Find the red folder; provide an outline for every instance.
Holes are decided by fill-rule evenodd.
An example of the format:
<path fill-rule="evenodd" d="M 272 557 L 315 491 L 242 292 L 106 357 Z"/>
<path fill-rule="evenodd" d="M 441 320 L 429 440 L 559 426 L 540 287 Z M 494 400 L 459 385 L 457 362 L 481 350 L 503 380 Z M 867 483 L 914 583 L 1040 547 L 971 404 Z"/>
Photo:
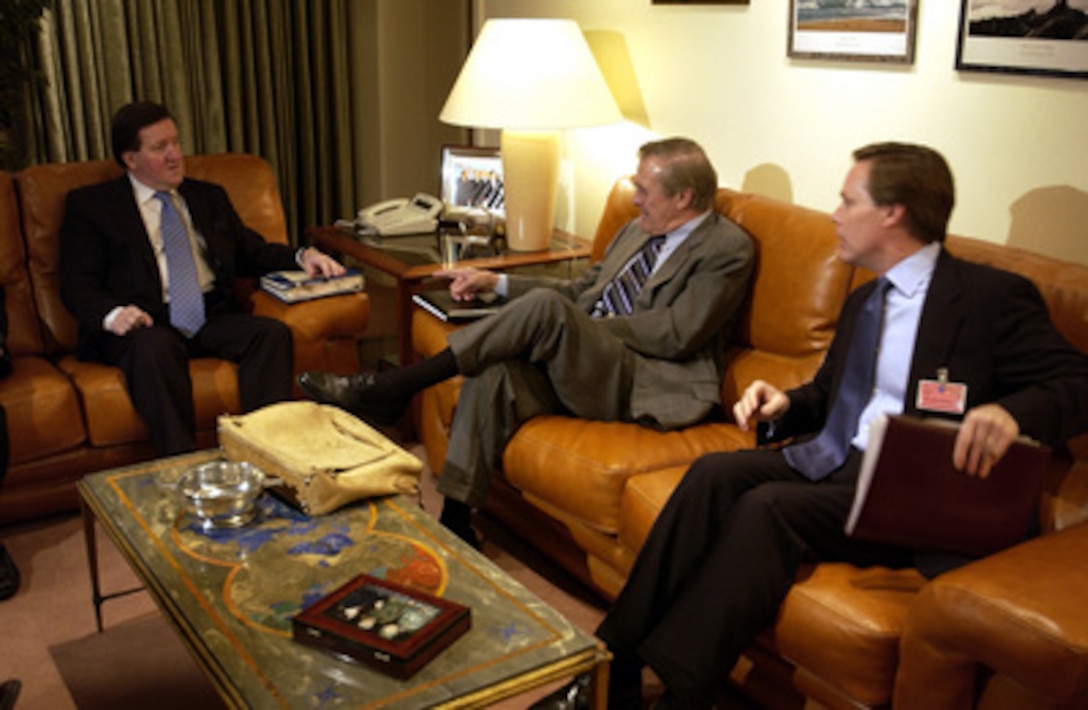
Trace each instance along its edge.
<path fill-rule="evenodd" d="M 1024 437 L 1017 439 L 985 479 L 954 469 L 951 457 L 959 423 L 901 415 L 878 417 L 871 425 L 869 443 L 862 462 L 853 506 L 846 524 L 847 535 L 919 549 L 943 550 L 977 556 L 984 556 L 1022 541 L 1038 504 L 1042 483 L 1051 459 L 1050 449 Z"/>

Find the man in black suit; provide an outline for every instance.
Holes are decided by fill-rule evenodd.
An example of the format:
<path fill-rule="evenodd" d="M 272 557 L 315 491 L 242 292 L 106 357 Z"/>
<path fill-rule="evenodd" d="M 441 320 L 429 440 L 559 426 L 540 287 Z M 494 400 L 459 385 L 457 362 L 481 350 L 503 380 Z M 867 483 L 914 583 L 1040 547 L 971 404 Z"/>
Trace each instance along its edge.
<path fill-rule="evenodd" d="M 291 397 L 292 347 L 290 330 L 281 322 L 244 313 L 234 306 L 231 296 L 236 275 L 257 276 L 270 271 L 302 268 L 312 275 L 338 275 L 344 267 L 312 247 L 296 251 L 286 245 L 269 243 L 242 223 L 223 189 L 218 185 L 186 178 L 176 122 L 164 106 L 146 101 L 122 106 L 112 123 L 112 147 L 115 160 L 128 172 L 124 177 L 71 191 L 67 198 L 65 216 L 60 235 L 60 279 L 62 300 L 79 322 L 79 357 L 122 367 L 133 405 L 148 426 L 158 455 L 175 454 L 195 449 L 195 414 L 188 365 L 190 357 L 217 356 L 237 362 L 241 405 L 247 411 Z M 189 265 L 175 269 L 175 276 L 186 273 L 195 297 L 186 304 L 200 313 L 190 326 L 177 325 L 180 308 L 171 305 L 186 301 L 171 288 L 167 235 L 178 234 Z M 181 277 L 172 279 L 174 289 L 184 286 Z"/>
<path fill-rule="evenodd" d="M 649 664 L 668 687 L 657 707 L 710 708 L 716 685 L 758 633 L 772 624 L 803 560 L 843 560 L 859 565 L 915 566 L 931 575 L 969 560 L 851 539 L 843 532 L 871 419 L 881 413 L 908 412 L 963 420 L 954 448 L 953 464 L 965 474 L 985 477 L 1020 433 L 1056 445 L 1088 428 L 1088 357 L 1068 344 L 1056 331 L 1036 287 L 1020 276 L 956 259 L 941 248 L 955 196 L 951 174 L 942 156 L 923 146 L 890 143 L 860 148 L 843 187 L 841 205 L 834 214 L 843 261 L 875 271 L 881 278 L 858 289 L 845 303 L 836 337 L 813 381 L 785 393 L 760 380 L 748 387 L 734 407 L 734 417 L 742 429 L 757 421 L 764 441 L 819 434 L 781 449 L 708 454 L 694 462 L 659 516 L 617 600 L 596 632 L 615 654 L 610 685 L 610 707 L 638 707 L 641 665 Z M 965 395 L 961 407 L 917 396 L 922 383 L 939 380 Z M 872 329 L 877 350 L 850 347 L 864 338 L 862 309 L 878 289 Z M 844 383 L 865 357 L 876 376 L 857 388 Z M 853 416 L 837 417 L 852 390 L 860 392 Z M 835 437 L 838 454 L 825 459 L 810 454 Z M 575 707 L 560 692 L 537 707 Z M 575 700 L 581 685 L 568 689 Z"/>

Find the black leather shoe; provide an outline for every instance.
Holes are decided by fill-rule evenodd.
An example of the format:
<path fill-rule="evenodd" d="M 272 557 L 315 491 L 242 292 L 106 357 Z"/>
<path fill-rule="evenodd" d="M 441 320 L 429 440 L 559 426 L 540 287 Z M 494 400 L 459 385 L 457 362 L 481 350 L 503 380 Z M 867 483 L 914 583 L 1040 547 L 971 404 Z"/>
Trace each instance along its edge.
<path fill-rule="evenodd" d="M 297 378 L 298 383 L 303 392 L 311 399 L 320 403 L 333 405 L 341 408 L 372 424 L 390 426 L 398 422 L 406 410 L 407 402 L 376 397 L 375 392 L 376 375 L 372 372 L 367 372 L 346 376 L 337 375 L 333 373 L 316 371 L 303 371 Z"/>
<path fill-rule="evenodd" d="M 590 706 L 590 686 L 591 682 L 589 674 L 581 674 L 570 684 L 546 696 L 530 706 L 530 710 L 587 710 Z"/>
<path fill-rule="evenodd" d="M 16 700 L 20 692 L 21 686 L 21 682 L 17 679 L 11 679 L 4 682 L 0 687 L 0 710 L 11 710 L 14 706 Z"/>
<path fill-rule="evenodd" d="M 16 566 L 4 547 L 0 544 L 0 601 L 8 599 L 16 593 L 19 587 L 20 581 L 20 576 Z"/>

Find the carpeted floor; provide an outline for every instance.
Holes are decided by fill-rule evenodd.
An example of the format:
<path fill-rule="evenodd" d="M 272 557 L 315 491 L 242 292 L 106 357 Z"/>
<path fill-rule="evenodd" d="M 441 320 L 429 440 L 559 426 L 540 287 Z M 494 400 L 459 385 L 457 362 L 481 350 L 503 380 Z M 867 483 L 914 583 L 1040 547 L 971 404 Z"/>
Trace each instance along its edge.
<path fill-rule="evenodd" d="M 104 632 L 96 634 L 86 552 L 81 518 L 73 515 L 0 530 L 0 538 L 16 562 L 23 579 L 17 596 L 0 604 L 0 681 L 15 676 L 24 683 L 16 710 L 126 708 L 222 708 L 222 703 L 173 629 L 146 593 L 140 592 L 106 602 L 103 608 Z M 502 530 L 484 524 L 484 554 L 584 630 L 591 633 L 603 615 L 604 602 L 521 543 L 504 535 Z M 103 592 L 122 590 L 138 586 L 138 580 L 101 530 L 97 535 Z M 522 709 L 557 685 L 496 705 L 503 710 Z M 440 506 L 429 474 L 425 475 L 423 506 L 434 515 Z"/>

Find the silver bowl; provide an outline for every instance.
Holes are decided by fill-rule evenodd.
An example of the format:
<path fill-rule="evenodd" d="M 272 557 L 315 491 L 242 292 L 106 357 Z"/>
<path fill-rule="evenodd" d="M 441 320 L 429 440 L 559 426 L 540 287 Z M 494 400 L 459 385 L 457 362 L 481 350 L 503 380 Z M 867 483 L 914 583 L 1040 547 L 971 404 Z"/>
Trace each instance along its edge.
<path fill-rule="evenodd" d="M 264 476 L 260 470 L 247 462 L 241 462 L 220 460 L 203 464 L 185 472 L 177 483 L 187 511 L 193 515 L 201 527 L 209 529 L 242 527 L 252 521 L 256 515 L 256 500 L 263 490 Z"/>

